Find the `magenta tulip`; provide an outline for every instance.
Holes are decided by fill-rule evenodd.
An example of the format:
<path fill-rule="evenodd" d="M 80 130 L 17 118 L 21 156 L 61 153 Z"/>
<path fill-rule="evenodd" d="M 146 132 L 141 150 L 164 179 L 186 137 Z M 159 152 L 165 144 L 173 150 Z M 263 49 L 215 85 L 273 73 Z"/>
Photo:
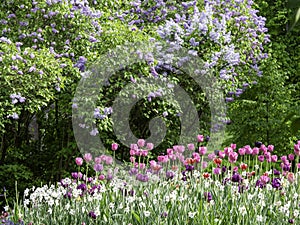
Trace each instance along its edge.
<path fill-rule="evenodd" d="M 204 140 L 204 136 L 202 135 L 197 135 L 197 141 L 199 142 L 203 142 Z"/>
<path fill-rule="evenodd" d="M 245 155 L 246 151 L 246 149 L 244 148 L 239 148 L 238 151 L 239 155 Z"/>
<path fill-rule="evenodd" d="M 204 155 L 206 154 L 207 150 L 207 148 L 202 146 L 203 147 L 199 147 L 199 154 L 203 156 Z"/>
<path fill-rule="evenodd" d="M 83 163 L 83 159 L 81 157 L 77 157 L 75 160 L 76 164 L 79 166 L 81 166 Z"/>
<path fill-rule="evenodd" d="M 114 152 L 115 151 L 118 149 L 118 144 L 117 143 L 113 143 L 111 146 L 111 148 Z"/>

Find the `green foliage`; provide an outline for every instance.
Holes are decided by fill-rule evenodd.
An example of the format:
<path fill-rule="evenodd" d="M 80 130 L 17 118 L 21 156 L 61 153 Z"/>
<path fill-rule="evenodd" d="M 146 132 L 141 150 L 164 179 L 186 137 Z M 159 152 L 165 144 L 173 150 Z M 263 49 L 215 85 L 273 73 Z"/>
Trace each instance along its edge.
<path fill-rule="evenodd" d="M 258 84 L 252 87 L 248 90 L 235 102 L 230 105 L 229 115 L 232 120 L 232 124 L 228 126 L 228 130 L 231 136 L 226 143 L 235 142 L 240 145 L 245 145 L 259 141 L 269 144 L 273 144 L 276 150 L 285 154 L 291 146 L 293 142 L 300 138 L 296 134 L 298 113 L 295 109 L 295 105 L 299 104 L 299 61 L 300 53 L 297 47 L 300 43 L 298 34 L 295 29 L 288 33 L 286 31 L 286 25 L 289 20 L 289 10 L 286 6 L 286 1 L 256 1 L 261 14 L 267 18 L 267 26 L 271 35 L 271 42 L 267 48 L 269 59 L 263 64 L 263 77 L 258 80 Z M 289 118 L 290 113 L 294 114 Z"/>

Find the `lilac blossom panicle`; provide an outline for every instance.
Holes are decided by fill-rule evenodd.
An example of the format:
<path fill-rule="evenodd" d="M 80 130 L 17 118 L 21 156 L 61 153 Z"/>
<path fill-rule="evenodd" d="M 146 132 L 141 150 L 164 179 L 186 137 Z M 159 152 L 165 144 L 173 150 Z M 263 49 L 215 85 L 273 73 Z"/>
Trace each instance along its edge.
<path fill-rule="evenodd" d="M 132 10 L 122 19 L 127 18 L 129 24 L 133 24 L 138 25 L 141 29 L 148 23 L 156 27 L 156 31 L 160 38 L 168 43 L 178 49 L 189 45 L 189 53 L 193 56 L 202 55 L 198 51 L 197 46 L 201 45 L 211 46 L 204 57 L 207 60 L 205 69 L 209 70 L 217 68 L 222 68 L 219 72 L 219 76 L 225 83 L 224 88 L 228 87 L 228 92 L 234 92 L 235 95 L 228 96 L 228 101 L 232 101 L 242 93 L 237 89 L 246 88 L 256 80 L 255 76 L 251 76 L 249 81 L 240 83 L 235 85 L 235 77 L 248 71 L 248 74 L 255 74 L 260 77 L 262 74 L 257 65 L 257 63 L 268 56 L 263 51 L 263 44 L 269 42 L 269 35 L 266 34 L 267 30 L 265 24 L 266 18 L 257 15 L 258 11 L 252 8 L 253 1 L 242 0 L 232 1 L 204 1 L 204 5 L 198 6 L 196 1 L 187 1 L 180 4 L 176 3 L 168 3 L 158 0 L 153 0 L 154 6 L 153 8 L 141 1 L 131 1 Z M 159 12 L 160 18 L 153 16 Z M 148 96 L 150 102 L 153 96 Z M 117 14 L 122 15 L 122 11 Z M 161 63 L 158 59 L 158 65 Z M 184 61 L 179 60 L 182 64 Z M 175 14 L 173 10 L 177 10 Z"/>

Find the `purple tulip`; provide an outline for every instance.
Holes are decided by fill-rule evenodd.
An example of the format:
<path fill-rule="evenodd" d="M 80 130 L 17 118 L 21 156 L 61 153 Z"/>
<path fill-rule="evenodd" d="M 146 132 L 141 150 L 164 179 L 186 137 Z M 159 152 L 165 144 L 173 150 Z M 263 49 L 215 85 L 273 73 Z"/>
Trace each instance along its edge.
<path fill-rule="evenodd" d="M 210 202 L 212 199 L 212 194 L 209 192 L 204 192 L 204 197 L 207 202 Z"/>
<path fill-rule="evenodd" d="M 101 164 L 96 163 L 94 166 L 94 170 L 97 172 L 99 172 L 103 170 L 103 165 Z"/>
<path fill-rule="evenodd" d="M 262 162 L 264 161 L 264 155 L 259 155 L 258 158 L 259 161 Z"/>

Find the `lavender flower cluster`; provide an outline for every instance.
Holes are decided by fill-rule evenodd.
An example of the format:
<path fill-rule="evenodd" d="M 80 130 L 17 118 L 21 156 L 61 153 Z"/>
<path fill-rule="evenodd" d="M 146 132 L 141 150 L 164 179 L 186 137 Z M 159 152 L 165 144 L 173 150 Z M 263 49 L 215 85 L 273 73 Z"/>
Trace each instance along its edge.
<path fill-rule="evenodd" d="M 226 101 L 232 101 L 242 93 L 249 86 L 256 83 L 256 77 L 251 74 L 262 75 L 262 71 L 259 70 L 259 63 L 267 57 L 263 45 L 269 42 L 269 35 L 265 34 L 268 30 L 265 26 L 265 18 L 258 15 L 258 11 L 253 9 L 253 1 L 238 0 L 234 1 L 205 1 L 201 3 L 197 1 L 190 1 L 184 2 L 155 0 L 142 2 L 138 0 L 131 2 L 132 9 L 123 12 L 119 12 L 116 17 L 126 21 L 130 25 L 136 25 L 152 34 L 154 30 L 159 38 L 165 41 L 178 50 L 183 47 L 188 48 L 190 57 L 199 56 L 206 62 L 202 71 L 193 71 L 197 74 L 203 75 L 210 71 L 214 71 L 220 79 L 221 84 L 224 88 L 227 95 Z M 172 70 L 169 65 L 163 66 L 164 63 L 158 60 L 156 70 L 163 68 L 168 70 Z M 189 60 L 189 57 L 178 59 L 183 63 Z"/>

